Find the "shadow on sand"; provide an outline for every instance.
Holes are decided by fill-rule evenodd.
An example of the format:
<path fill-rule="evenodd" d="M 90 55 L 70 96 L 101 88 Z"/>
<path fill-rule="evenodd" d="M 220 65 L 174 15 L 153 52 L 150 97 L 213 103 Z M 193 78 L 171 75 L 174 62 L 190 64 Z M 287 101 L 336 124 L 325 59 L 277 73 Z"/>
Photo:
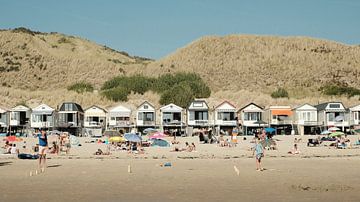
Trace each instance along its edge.
<path fill-rule="evenodd" d="M 11 164 L 13 163 L 11 162 L 0 162 L 0 166 L 12 165 Z"/>

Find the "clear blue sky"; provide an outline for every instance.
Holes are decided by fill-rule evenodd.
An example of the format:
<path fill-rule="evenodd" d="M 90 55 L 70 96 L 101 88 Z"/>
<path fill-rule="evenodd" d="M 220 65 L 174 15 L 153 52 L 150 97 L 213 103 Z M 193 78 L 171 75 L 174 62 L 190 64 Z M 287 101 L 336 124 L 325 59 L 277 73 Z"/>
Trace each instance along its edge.
<path fill-rule="evenodd" d="M 170 53 L 194 40 L 206 35 L 250 34 L 294 36 L 308 36 L 333 40 L 349 44 L 360 44 L 360 0 L 245 0 L 100 0 L 0 0 L 0 28 L 5 29 L 23 26 L 37 31 L 50 32 L 59 32 L 79 36 L 116 49 L 126 51 L 132 55 L 136 55 L 158 59 Z"/>

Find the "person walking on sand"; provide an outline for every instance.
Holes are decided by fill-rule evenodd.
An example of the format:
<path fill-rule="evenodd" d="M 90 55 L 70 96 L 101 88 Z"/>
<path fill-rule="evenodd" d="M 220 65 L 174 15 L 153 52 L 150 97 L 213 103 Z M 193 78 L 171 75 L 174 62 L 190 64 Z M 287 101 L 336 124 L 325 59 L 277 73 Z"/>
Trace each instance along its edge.
<path fill-rule="evenodd" d="M 255 139 L 255 147 L 253 151 L 253 157 L 255 153 L 256 165 L 256 170 L 259 171 L 263 171 L 263 168 L 261 168 L 261 160 L 263 156 L 264 158 L 264 150 L 262 144 L 260 142 L 260 138 L 256 138 L 258 139 Z"/>
<path fill-rule="evenodd" d="M 39 169 L 42 173 L 43 172 L 45 171 L 46 163 L 46 154 L 48 146 L 47 138 L 47 134 L 46 134 L 45 130 L 40 130 L 40 133 L 38 134 L 39 144 Z"/>

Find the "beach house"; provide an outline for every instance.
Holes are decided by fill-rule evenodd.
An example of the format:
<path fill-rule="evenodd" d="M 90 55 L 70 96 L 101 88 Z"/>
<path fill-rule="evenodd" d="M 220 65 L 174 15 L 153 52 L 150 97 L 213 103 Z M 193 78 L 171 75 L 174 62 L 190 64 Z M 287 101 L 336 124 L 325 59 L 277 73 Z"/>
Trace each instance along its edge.
<path fill-rule="evenodd" d="M 30 119 L 31 109 L 27 107 L 22 105 L 18 105 L 10 110 L 10 130 L 12 134 L 17 133 L 24 133 L 26 128 L 29 128 L 30 124 L 29 121 Z"/>
<path fill-rule="evenodd" d="M 156 110 L 154 106 L 147 101 L 144 102 L 138 106 L 137 111 L 136 126 L 138 131 L 142 132 L 144 129 L 149 128 L 155 128 L 156 126 Z"/>
<path fill-rule="evenodd" d="M 82 108 L 79 104 L 72 102 L 64 102 L 61 106 L 58 112 L 58 128 L 60 131 L 64 131 L 68 132 L 73 135 L 80 136 L 84 135 L 82 130 L 84 125 L 84 112 Z"/>
<path fill-rule="evenodd" d="M 300 135 L 309 134 L 316 134 L 316 129 L 318 125 L 317 116 L 317 109 L 313 106 L 309 104 L 303 104 L 303 105 L 296 107 L 292 109 L 294 116 L 292 117 L 294 126 L 295 133 Z"/>
<path fill-rule="evenodd" d="M 263 119 L 264 108 L 254 103 L 249 103 L 249 104 L 245 106 L 238 110 L 239 122 L 239 123 L 242 127 L 244 136 L 245 135 L 254 135 L 255 131 L 261 128 L 267 127 L 269 122 L 265 122 Z"/>
<path fill-rule="evenodd" d="M 350 128 L 355 129 L 360 129 L 359 112 L 360 114 L 360 105 L 355 105 L 357 106 L 350 107 L 348 113 L 349 111 L 349 122 Z"/>
<path fill-rule="evenodd" d="M 106 127 L 106 121 L 107 111 L 99 106 L 94 105 L 84 110 L 84 122 L 85 132 L 88 136 L 97 137 L 102 136 L 103 133 Z"/>
<path fill-rule="evenodd" d="M 9 111 L 8 109 L 4 107 L 0 107 L 0 133 L 7 133 L 9 125 Z"/>
<path fill-rule="evenodd" d="M 188 127 L 193 128 L 207 128 L 210 126 L 209 117 L 209 109 L 208 105 L 205 100 L 197 99 L 197 100 L 192 101 L 188 108 L 187 113 L 187 123 Z"/>
<path fill-rule="evenodd" d="M 223 134 L 231 134 L 233 129 L 237 127 L 238 122 L 236 114 L 236 106 L 231 103 L 228 101 L 224 101 L 215 107 L 214 116 L 214 121 L 215 131 L 216 131 Z"/>
<path fill-rule="evenodd" d="M 107 128 L 111 130 L 116 130 L 120 131 L 124 133 L 126 132 L 130 132 L 134 124 L 132 123 L 130 119 L 131 117 L 131 109 L 125 107 L 120 105 L 117 106 L 108 110 L 108 126 Z"/>
<path fill-rule="evenodd" d="M 183 108 L 182 108 L 172 103 L 167 105 L 160 108 L 160 128 L 164 131 L 174 134 L 180 135 L 182 132 L 185 126 L 185 124 L 183 120 Z"/>
<path fill-rule="evenodd" d="M 31 120 L 30 122 L 31 128 L 36 129 L 41 129 L 39 128 L 46 129 L 53 129 L 55 126 L 55 122 L 57 119 L 55 109 L 52 108 L 45 104 L 42 104 L 32 109 L 31 116 Z"/>
<path fill-rule="evenodd" d="M 265 111 L 267 119 L 266 121 L 269 123 L 269 126 L 276 129 L 276 134 L 281 134 L 285 135 L 294 134 L 293 128 L 292 115 L 292 110 L 290 106 L 271 106 Z"/>
<path fill-rule="evenodd" d="M 322 128 L 323 129 L 327 129 L 331 127 L 337 127 L 341 129 L 344 133 L 348 128 L 349 130 L 349 113 L 347 113 L 347 110 L 341 102 L 327 102 L 314 106 L 317 108 L 318 120 L 319 124 Z"/>

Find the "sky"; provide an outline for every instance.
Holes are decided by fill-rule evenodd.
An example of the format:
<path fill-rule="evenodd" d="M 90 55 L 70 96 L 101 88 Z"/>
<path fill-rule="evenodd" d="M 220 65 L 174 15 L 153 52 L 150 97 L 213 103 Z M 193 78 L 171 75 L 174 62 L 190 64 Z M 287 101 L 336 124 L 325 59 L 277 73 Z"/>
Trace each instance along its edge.
<path fill-rule="evenodd" d="M 0 0 L 0 29 L 6 29 L 20 27 L 26 27 L 36 31 L 47 32 L 57 32 L 82 37 L 121 51 L 125 51 L 132 55 L 160 59 L 195 40 L 207 35 L 251 34 L 262 35 L 297 36 L 306 36 L 327 39 L 349 44 L 360 44 L 360 0 L 354 0 L 60 0 Z"/>

